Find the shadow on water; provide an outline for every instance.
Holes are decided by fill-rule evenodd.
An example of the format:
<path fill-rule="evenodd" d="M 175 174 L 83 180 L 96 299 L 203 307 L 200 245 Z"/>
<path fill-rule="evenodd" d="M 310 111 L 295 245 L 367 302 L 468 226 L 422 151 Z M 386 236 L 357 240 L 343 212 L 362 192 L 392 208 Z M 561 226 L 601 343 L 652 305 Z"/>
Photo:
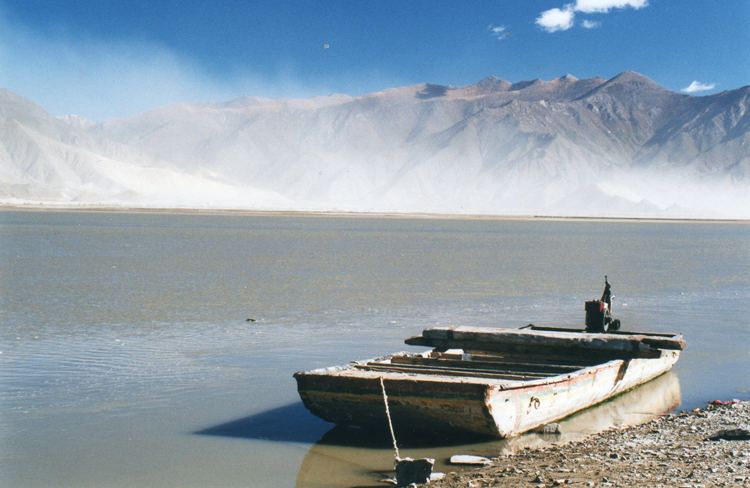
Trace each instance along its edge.
<path fill-rule="evenodd" d="M 274 441 L 312 444 L 319 440 L 324 433 L 331 428 L 332 424 L 321 420 L 309 413 L 301 401 L 211 427 L 195 432 L 195 434 L 213 436 Z"/>
<path fill-rule="evenodd" d="M 388 425 L 384 422 L 381 428 L 363 428 L 339 426 L 321 420 L 311 414 L 300 401 L 194 432 L 197 435 L 203 435 L 236 438 L 337 446 L 359 448 L 394 449 Z M 447 447 L 486 441 L 487 439 L 471 435 L 419 429 L 407 429 L 397 426 L 395 432 L 399 448 Z"/>

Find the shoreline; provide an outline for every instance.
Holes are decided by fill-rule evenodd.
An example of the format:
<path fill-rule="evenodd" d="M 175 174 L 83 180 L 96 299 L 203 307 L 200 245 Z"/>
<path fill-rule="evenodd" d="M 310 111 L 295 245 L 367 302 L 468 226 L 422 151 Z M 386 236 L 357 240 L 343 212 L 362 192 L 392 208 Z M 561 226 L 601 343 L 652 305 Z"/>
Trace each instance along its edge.
<path fill-rule="evenodd" d="M 289 217 L 367 218 L 438 220 L 534 221 L 569 222 L 618 222 L 720 224 L 750 224 L 750 219 L 727 219 L 660 217 L 573 216 L 466 214 L 410 212 L 406 213 L 392 212 L 368 212 L 325 210 L 278 210 L 187 208 L 171 207 L 142 207 L 75 205 L 9 204 L 0 203 L 0 212 L 44 212 L 142 214 L 169 215 L 202 215 L 235 216 Z"/>
<path fill-rule="evenodd" d="M 619 430 L 611 429 L 571 443 L 534 449 L 527 448 L 515 454 L 502 455 L 491 460 L 492 464 L 482 468 L 447 474 L 443 479 L 421 486 L 437 488 L 530 487 L 572 486 L 579 487 L 679 487 L 688 488 L 718 486 L 750 486 L 750 401 L 734 401 L 725 403 L 713 404 L 687 412 L 667 414 L 640 425 Z"/>

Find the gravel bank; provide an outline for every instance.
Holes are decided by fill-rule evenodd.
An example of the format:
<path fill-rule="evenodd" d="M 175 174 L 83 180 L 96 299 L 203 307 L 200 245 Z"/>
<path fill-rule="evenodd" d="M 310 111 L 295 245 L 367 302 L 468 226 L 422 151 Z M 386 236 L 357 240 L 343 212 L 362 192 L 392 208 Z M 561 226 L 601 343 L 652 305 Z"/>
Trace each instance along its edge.
<path fill-rule="evenodd" d="M 639 426 L 621 430 L 610 430 L 589 437 L 582 441 L 538 449 L 526 449 L 514 455 L 506 455 L 493 459 L 492 465 L 458 474 L 449 472 L 444 479 L 428 484 L 430 488 L 579 486 L 596 487 L 734 487 L 750 486 L 750 440 L 746 440 L 750 423 L 750 400 L 723 405 L 710 405 L 705 408 L 661 417 Z M 724 432 L 734 440 L 710 440 L 718 433 Z"/>

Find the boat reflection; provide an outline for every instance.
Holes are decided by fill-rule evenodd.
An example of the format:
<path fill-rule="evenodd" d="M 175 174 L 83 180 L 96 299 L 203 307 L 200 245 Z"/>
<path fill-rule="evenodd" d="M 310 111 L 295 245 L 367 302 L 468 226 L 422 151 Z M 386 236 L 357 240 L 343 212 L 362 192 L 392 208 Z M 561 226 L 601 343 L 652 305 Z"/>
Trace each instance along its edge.
<path fill-rule="evenodd" d="M 622 428 L 644 423 L 677 407 L 680 403 L 680 388 L 677 376 L 672 371 L 610 400 L 584 410 L 559 421 L 561 434 L 528 433 L 511 439 L 473 442 L 469 440 L 450 442 L 441 438 L 403 440 L 398 433 L 400 456 L 405 457 L 422 458 L 427 457 L 435 459 L 435 472 L 459 471 L 460 467 L 446 464 L 453 454 L 467 454 L 491 457 L 515 452 L 530 447 L 542 447 L 546 445 L 564 443 L 581 439 L 588 435 L 612 428 Z M 382 433 L 374 433 L 360 429 L 335 427 L 322 436 L 310 449 L 304 459 L 297 477 L 296 488 L 324 488 L 381 487 L 385 485 L 379 480 L 393 476 L 393 447 L 386 427 Z"/>

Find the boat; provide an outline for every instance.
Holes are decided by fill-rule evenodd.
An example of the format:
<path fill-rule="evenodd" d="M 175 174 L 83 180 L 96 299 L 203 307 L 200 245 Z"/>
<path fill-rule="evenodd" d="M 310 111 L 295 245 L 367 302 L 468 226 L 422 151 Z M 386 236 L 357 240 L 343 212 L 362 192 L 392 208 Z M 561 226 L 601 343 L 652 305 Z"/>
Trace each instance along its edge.
<path fill-rule="evenodd" d="M 685 343 L 680 335 L 616 331 L 605 333 L 589 333 L 577 330 L 534 326 L 530 324 L 521 329 L 458 327 L 440 327 L 425 329 L 421 335 L 405 340 L 408 345 L 433 347 L 430 351 L 419 353 L 400 353 L 341 366 L 295 373 L 299 394 L 304 404 L 311 413 L 327 421 L 343 425 L 383 427 L 386 421 L 381 379 L 387 393 L 391 419 L 395 426 L 436 431 L 460 431 L 486 437 L 506 438 L 514 436 L 558 420 L 638 386 L 668 371 L 678 360 Z"/>
<path fill-rule="evenodd" d="M 639 425 L 669 412 L 680 404 L 681 394 L 679 381 L 674 372 L 669 372 L 643 385 L 559 421 L 559 434 L 532 432 L 505 439 L 467 439 L 463 442 L 436 442 L 432 439 L 413 439 L 399 439 L 401 452 L 405 452 L 407 456 L 435 458 L 434 471 L 447 472 L 456 470 L 456 466 L 449 464 L 450 457 L 457 453 L 470 453 L 480 456 L 493 457 L 516 454 L 524 449 L 549 447 L 583 439 L 590 435 L 610 429 Z M 377 482 L 392 475 L 394 453 L 384 448 L 389 442 L 387 431 L 372 432 L 356 428 L 342 428 L 337 426 L 332 428 L 309 448 L 301 464 L 296 483 L 297 487 L 346 488 L 356 486 L 383 486 Z"/>
<path fill-rule="evenodd" d="M 390 421 L 397 428 L 435 432 L 458 432 L 485 437 L 506 438 L 543 426 L 620 394 L 667 372 L 676 363 L 685 345 L 682 335 L 620 331 L 620 321 L 611 318 L 611 295 L 605 278 L 606 286 L 602 301 L 586 302 L 587 326 L 585 330 L 528 325 L 519 329 L 458 326 L 427 328 L 420 335 L 406 339 L 405 344 L 432 348 L 422 353 L 404 352 L 373 359 L 353 362 L 347 365 L 299 372 L 294 375 L 302 401 L 310 412 L 327 421 L 342 425 L 383 428 L 388 420 L 385 405 L 389 406 Z"/>

